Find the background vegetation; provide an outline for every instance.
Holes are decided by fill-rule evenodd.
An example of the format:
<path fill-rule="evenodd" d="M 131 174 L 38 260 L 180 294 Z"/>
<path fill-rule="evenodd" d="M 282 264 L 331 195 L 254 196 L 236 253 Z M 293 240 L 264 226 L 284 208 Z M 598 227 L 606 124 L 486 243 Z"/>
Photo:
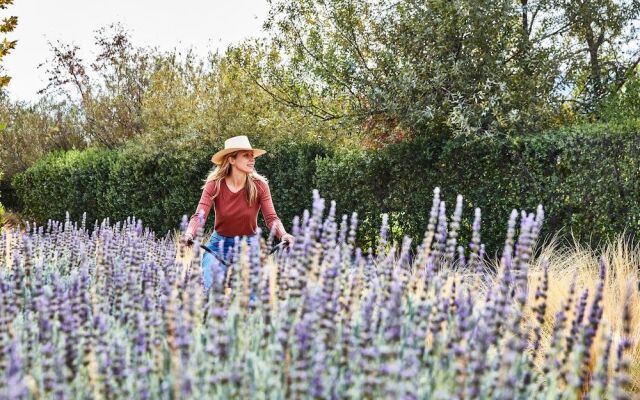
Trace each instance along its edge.
<path fill-rule="evenodd" d="M 0 94 L 0 201 L 0 224 L 35 220 L 28 236 L 7 228 L 0 233 L 2 307 L 0 376 L 12 399 L 32 393 L 129 398 L 134 391 L 144 397 L 250 396 L 259 392 L 327 397 L 330 393 L 394 397 L 453 392 L 458 397 L 514 397 L 515 388 L 526 397 L 555 395 L 564 398 L 627 398 L 640 384 L 638 333 L 638 246 L 627 237 L 640 231 L 640 92 L 637 0 L 468 0 L 450 1 L 273 0 L 264 35 L 202 58 L 188 50 L 167 52 L 133 46 L 125 29 L 117 24 L 96 31 L 97 56 L 82 61 L 75 46 L 54 42 L 46 66 L 50 80 L 36 103 L 14 102 Z M 304 232 L 292 251 L 270 260 L 244 252 L 206 297 L 202 296 L 198 249 L 189 255 L 176 239 L 181 216 L 194 211 L 211 157 L 227 137 L 247 133 L 255 146 L 269 149 L 257 166 L 270 180 L 275 203 L 287 228 L 309 203 L 313 188 L 338 204 L 326 203 L 314 192 L 312 217 L 298 226 Z M 536 246 L 541 235 L 573 234 L 579 243 L 617 237 L 599 253 L 588 247 Z M 482 229 L 468 217 L 474 207 L 482 208 Z M 357 364 L 343 362 L 350 349 L 356 349 Z M 8 19 L 0 31 L 9 33 L 17 20 Z M 3 42 L 0 59 L 15 42 Z M 219 359 L 221 363 L 200 362 L 203 356 Z M 250 292 L 261 293 L 250 306 Z M 503 243 L 502 256 L 491 263 Z M 0 10 L 12 1 L 0 0 Z"/>
<path fill-rule="evenodd" d="M 505 215 L 517 207 L 534 208 L 540 203 L 545 205 L 548 217 L 543 232 L 551 235 L 564 229 L 583 242 L 595 242 L 622 232 L 636 233 L 640 228 L 640 183 L 637 178 L 640 167 L 640 120 L 623 124 L 589 124 L 528 136 L 502 136 L 469 138 L 457 137 L 447 139 L 417 138 L 412 141 L 388 145 L 382 149 L 334 148 L 327 144 L 286 141 L 269 141 L 269 154 L 258 159 L 258 169 L 270 178 L 275 203 L 284 222 L 289 227 L 294 215 L 300 215 L 309 200 L 309 188 L 313 187 L 338 203 L 338 214 L 356 212 L 361 216 L 361 245 L 372 245 L 381 224 L 381 213 L 389 213 L 393 239 L 400 241 L 405 233 L 420 243 L 429 218 L 431 206 L 430 193 L 434 187 L 441 187 L 450 213 L 457 193 L 466 193 L 465 209 L 481 208 L 484 238 L 490 252 L 499 251 L 506 227 Z M 146 147 L 132 145 L 114 150 L 89 150 L 52 153 L 12 180 L 23 213 L 40 222 L 49 218 L 63 220 L 67 211 L 73 219 L 80 219 L 86 210 L 89 223 L 109 217 L 118 221 L 134 214 L 161 235 L 174 229 L 183 214 L 190 214 L 198 201 L 203 180 L 211 166 L 209 156 L 222 144 L 202 141 L 195 144 Z M 462 237 L 468 239 L 472 221 L 463 219 Z"/>
<path fill-rule="evenodd" d="M 622 231 L 634 235 L 638 230 L 638 121 L 632 118 L 640 111 L 639 49 L 635 26 L 640 10 L 638 1 L 597 0 L 581 3 L 566 1 L 418 1 L 285 0 L 272 2 L 263 35 L 201 59 L 188 49 L 169 52 L 134 46 L 126 29 L 118 24 L 96 30 L 97 56 L 92 60 L 81 60 L 76 46 L 55 42 L 45 66 L 50 80 L 36 103 L 10 102 L 5 95 L 0 100 L 0 118 L 7 126 L 0 133 L 0 198 L 9 212 L 39 221 L 64 218 L 66 210 L 76 219 L 86 210 L 89 221 L 109 217 L 116 219 L 134 214 L 161 233 L 177 228 L 180 215 L 193 213 L 211 155 L 229 135 L 245 134 L 271 152 L 257 166 L 271 180 L 276 206 L 286 226 L 303 209 L 314 187 L 338 202 L 339 210 L 360 212 L 363 243 L 372 240 L 380 224 L 381 212 L 389 213 L 395 238 L 405 233 L 419 240 L 428 217 L 429 194 L 435 185 L 443 188 L 448 205 L 458 192 L 467 194 L 465 206 L 489 209 L 483 216 L 490 248 L 499 244 L 510 209 L 543 203 L 549 211 L 545 233 L 572 232 L 581 240 L 592 242 Z M 466 221 L 461 234 L 468 234 L 470 221 Z"/>

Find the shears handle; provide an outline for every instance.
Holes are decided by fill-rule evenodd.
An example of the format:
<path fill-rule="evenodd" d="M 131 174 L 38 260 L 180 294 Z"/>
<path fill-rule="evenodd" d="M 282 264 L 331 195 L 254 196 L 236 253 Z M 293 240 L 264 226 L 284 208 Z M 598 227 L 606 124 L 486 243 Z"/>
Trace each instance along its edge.
<path fill-rule="evenodd" d="M 287 241 L 283 241 L 277 244 L 278 245 L 273 246 L 269 252 L 269 255 L 273 254 L 275 252 L 286 248 L 289 246 L 289 242 Z"/>

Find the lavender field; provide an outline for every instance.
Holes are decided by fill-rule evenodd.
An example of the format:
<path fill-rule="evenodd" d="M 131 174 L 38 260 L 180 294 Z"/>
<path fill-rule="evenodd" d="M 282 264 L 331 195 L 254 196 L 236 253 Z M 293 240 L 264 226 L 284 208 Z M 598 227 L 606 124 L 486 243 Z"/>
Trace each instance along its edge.
<path fill-rule="evenodd" d="M 544 218 L 542 206 L 535 213 L 513 212 L 508 222 L 504 250 L 493 269 L 480 241 L 481 210 L 475 210 L 471 243 L 458 242 L 462 210 L 461 196 L 453 210 L 445 208 L 437 188 L 424 240 L 412 252 L 410 239 L 400 244 L 390 243 L 385 219 L 375 250 L 356 249 L 357 215 L 336 217 L 334 207 L 314 192 L 312 209 L 294 220 L 292 232 L 298 240 L 290 251 L 267 256 L 268 242 L 250 249 L 242 242 L 227 274 L 216 273 L 210 293 L 203 292 L 198 245 L 188 249 L 173 237 L 158 238 L 135 219 L 89 226 L 84 222 L 65 221 L 2 231 L 0 242 L 0 397 L 10 399 L 200 399 L 205 398 L 290 399 L 467 399 L 486 398 L 509 399 L 621 399 L 638 397 L 640 373 L 632 361 L 638 359 L 638 277 L 613 291 L 609 282 L 621 273 L 603 256 L 594 280 L 568 279 L 568 287 L 559 288 L 549 258 L 532 256 Z"/>

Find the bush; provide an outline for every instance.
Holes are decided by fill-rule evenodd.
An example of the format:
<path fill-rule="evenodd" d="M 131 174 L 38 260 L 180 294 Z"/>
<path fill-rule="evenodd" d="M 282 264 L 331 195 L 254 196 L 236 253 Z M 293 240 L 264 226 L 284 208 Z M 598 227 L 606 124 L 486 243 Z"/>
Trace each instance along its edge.
<path fill-rule="evenodd" d="M 312 194 L 314 178 L 317 172 L 318 164 L 324 159 L 331 156 L 332 152 L 326 145 L 314 142 L 299 141 L 299 142 L 256 143 L 252 146 L 266 149 L 268 153 L 257 159 L 257 171 L 268 179 L 276 212 L 288 230 L 291 225 L 293 218 L 297 215 L 302 215 L 303 210 L 307 207 Z M 263 219 L 259 218 L 261 229 L 266 230 Z"/>
<path fill-rule="evenodd" d="M 115 151 L 97 150 L 91 150 L 82 151 L 53 152 L 38 161 L 31 167 L 23 173 L 16 175 L 12 181 L 25 215 L 37 221 L 45 221 L 49 219 L 64 220 L 67 211 L 73 219 L 80 219 L 83 213 L 87 212 L 87 220 L 101 219 L 107 216 L 110 210 L 106 201 L 106 196 L 109 183 L 109 169 L 117 154 Z"/>
<path fill-rule="evenodd" d="M 444 188 L 443 197 L 447 206 L 447 213 L 452 214 L 456 193 L 466 193 L 464 207 L 468 209 L 478 207 L 482 209 L 483 232 L 491 239 L 485 241 L 490 252 L 498 250 L 506 229 L 504 222 L 511 210 L 518 207 L 533 208 L 540 203 L 544 205 L 548 216 L 544 233 L 549 234 L 564 229 L 566 233 L 572 232 L 578 240 L 585 242 L 602 240 L 624 231 L 632 235 L 640 231 L 640 183 L 636 177 L 640 167 L 640 125 L 637 120 L 621 124 L 598 124 L 579 126 L 529 137 L 456 138 L 448 140 L 429 138 L 390 146 L 378 151 L 356 150 L 337 151 L 336 156 L 320 161 L 315 183 L 325 197 L 336 199 L 341 209 L 358 211 L 362 220 L 372 222 L 363 225 L 361 235 L 368 241 L 377 234 L 381 212 L 389 213 L 392 233 L 399 240 L 404 233 L 420 242 L 429 216 L 431 192 L 435 186 Z M 471 219 L 465 219 L 461 234 L 465 241 L 470 231 Z"/>
<path fill-rule="evenodd" d="M 291 142 L 253 143 L 257 147 L 266 148 L 269 152 L 258 160 L 257 167 L 270 181 L 275 207 L 288 230 L 293 216 L 302 212 L 315 187 L 322 195 L 336 200 L 338 217 L 345 212 L 357 212 L 360 220 L 360 246 L 372 246 L 380 225 L 382 213 L 388 213 L 392 238 L 398 240 L 405 234 L 411 236 L 415 243 L 421 241 L 429 216 L 433 187 L 442 187 L 448 215 L 452 214 L 456 193 L 468 193 L 463 203 L 466 210 L 479 207 L 483 210 L 482 221 L 488 252 L 499 251 L 506 228 L 504 224 L 512 209 L 519 207 L 533 209 L 540 203 L 544 205 L 548 216 L 543 234 L 554 233 L 562 229 L 584 242 L 601 240 L 623 231 L 633 235 L 640 230 L 640 181 L 636 178 L 640 167 L 640 122 L 632 121 L 622 124 L 597 124 L 578 126 L 534 136 L 477 138 L 421 138 L 416 141 L 391 145 L 379 150 L 335 149 L 318 142 Z M 76 220 L 87 210 L 89 221 L 109 217 L 119 220 L 133 214 L 158 233 L 177 228 L 181 215 L 194 213 L 203 181 L 212 166 L 209 159 L 222 143 L 199 142 L 195 143 L 168 143 L 161 146 L 130 146 L 122 150 L 57 153 L 42 160 L 14 180 L 14 186 L 26 214 L 39 222 L 50 218 L 63 219 L 67 209 Z M 464 218 L 460 234 L 462 240 L 468 240 L 472 220 Z"/>
<path fill-rule="evenodd" d="M 355 150 L 349 150 L 337 151 L 333 157 L 321 159 L 318 163 L 318 169 L 315 176 L 314 185 L 323 195 L 336 201 L 337 205 L 336 214 L 340 215 L 353 212 L 357 213 L 360 222 L 361 242 L 365 247 L 373 247 L 377 234 L 377 230 L 381 225 L 381 213 L 393 211 L 385 206 L 384 199 L 389 196 L 389 190 L 396 188 L 390 184 L 390 179 L 385 170 L 386 153 L 372 150 L 367 151 Z"/>
<path fill-rule="evenodd" d="M 13 183 L 23 207 L 23 212 L 35 221 L 43 222 L 50 218 L 63 220 L 67 211 L 72 219 L 80 219 L 86 210 L 88 222 L 105 219 L 121 220 L 134 215 L 159 234 L 178 228 L 181 216 L 185 214 L 190 215 L 194 212 L 201 194 L 201 188 L 208 173 L 213 166 L 210 161 L 211 155 L 221 147 L 219 143 L 199 141 L 198 143 L 173 143 L 151 146 L 131 145 L 119 150 L 54 153 L 40 160 L 28 170 L 14 178 Z M 270 179 L 276 209 L 285 226 L 289 226 L 293 215 L 302 213 L 301 204 L 311 196 L 310 184 L 315 173 L 315 155 L 326 155 L 325 146 L 312 143 L 290 143 L 286 145 L 276 143 L 266 146 L 270 153 L 258 159 L 257 168 Z M 212 212 L 206 228 L 214 224 Z"/>

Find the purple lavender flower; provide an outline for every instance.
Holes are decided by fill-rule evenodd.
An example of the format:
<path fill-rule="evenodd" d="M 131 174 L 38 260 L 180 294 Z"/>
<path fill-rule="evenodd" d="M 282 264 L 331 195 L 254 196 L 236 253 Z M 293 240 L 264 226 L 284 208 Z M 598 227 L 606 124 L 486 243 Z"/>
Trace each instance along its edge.
<path fill-rule="evenodd" d="M 455 208 L 454 213 L 448 227 L 448 231 L 446 243 L 446 249 L 445 258 L 446 262 L 450 267 L 453 263 L 457 246 L 457 242 L 458 232 L 460 228 L 460 224 L 462 212 L 462 196 L 458 195 L 456 200 L 456 204 Z"/>
<path fill-rule="evenodd" d="M 387 244 L 388 240 L 388 233 L 389 229 L 388 218 L 388 214 L 384 213 L 386 214 L 382 214 L 382 221 L 380 231 L 378 238 L 379 242 L 378 243 L 378 247 L 377 252 L 379 257 L 382 257 L 385 252 L 385 248 Z"/>
<path fill-rule="evenodd" d="M 29 395 L 25 380 L 25 372 L 23 369 L 23 360 L 22 349 L 19 340 L 14 339 L 9 346 L 8 351 L 8 358 L 7 366 L 4 372 L 3 389 L 0 393 L 0 399 L 27 399 Z"/>
<path fill-rule="evenodd" d="M 474 213 L 474 219 L 472 227 L 472 236 L 471 241 L 469 245 L 470 249 L 469 262 L 469 266 L 470 270 L 477 273 L 482 273 L 479 269 L 480 256 L 479 256 L 481 241 L 480 229 L 481 225 L 481 212 L 480 208 L 475 208 Z"/>
<path fill-rule="evenodd" d="M 351 246 L 355 246 L 355 239 L 357 231 L 358 225 L 358 214 L 354 211 L 351 216 L 349 231 L 348 242 Z"/>
<path fill-rule="evenodd" d="M 441 201 L 439 206 L 438 219 L 438 223 L 436 232 L 434 237 L 435 239 L 434 248 L 432 252 L 436 266 L 439 267 L 441 266 L 441 262 L 440 257 L 444 256 L 446 248 L 447 230 L 446 206 L 444 201 Z"/>

